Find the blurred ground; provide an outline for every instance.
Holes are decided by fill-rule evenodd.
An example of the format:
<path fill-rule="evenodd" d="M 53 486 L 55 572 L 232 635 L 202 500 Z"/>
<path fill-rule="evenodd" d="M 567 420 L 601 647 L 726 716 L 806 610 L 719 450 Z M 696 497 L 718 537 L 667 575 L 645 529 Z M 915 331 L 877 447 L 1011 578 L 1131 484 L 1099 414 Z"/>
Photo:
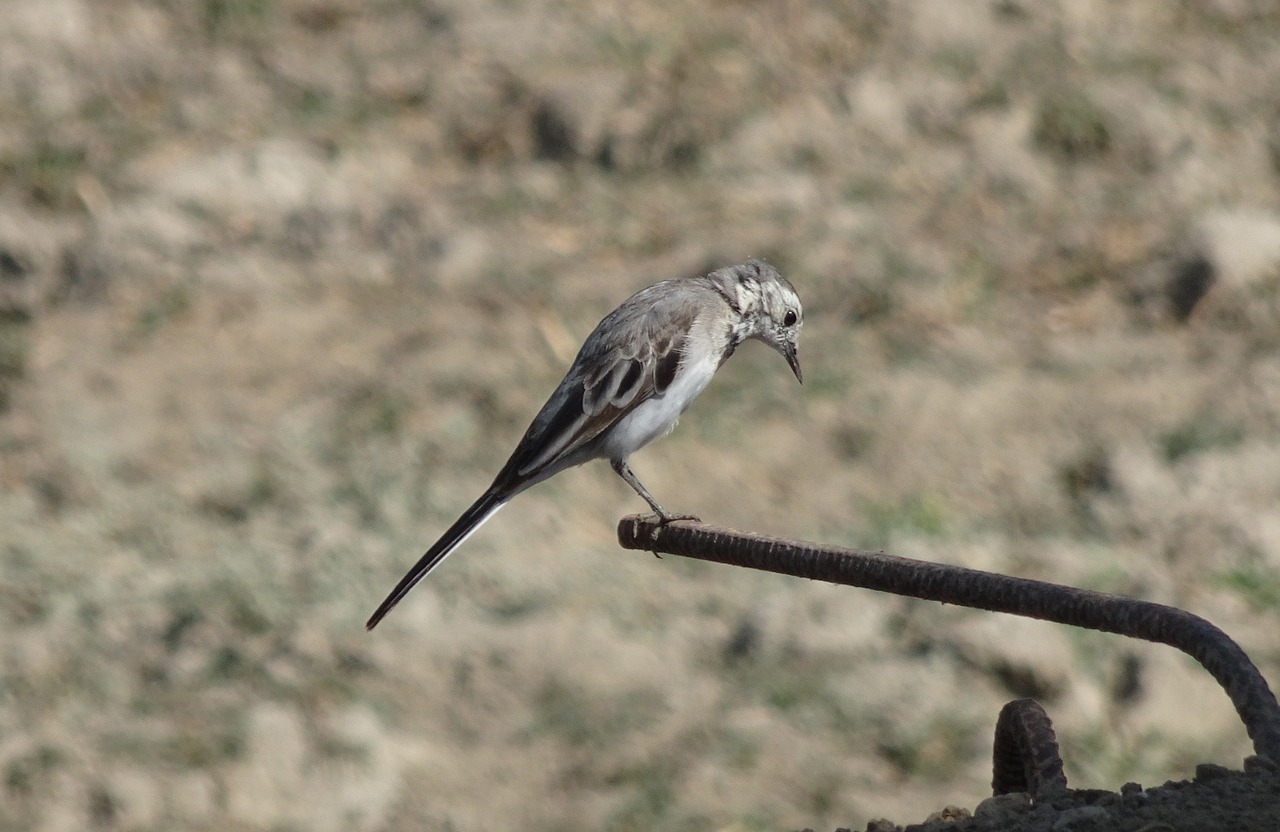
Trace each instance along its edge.
<path fill-rule="evenodd" d="M 715 3 L 287 0 L 8 0 L 0 8 L 0 827 L 7 829 L 823 829 L 977 803 L 988 794 L 990 734 L 1004 701 L 1034 694 L 1053 715 L 1073 786 L 1104 788 L 1190 777 L 1198 761 L 1237 767 L 1251 748 L 1225 697 L 1198 666 L 1165 648 L 1026 621 L 617 550 L 613 523 L 643 506 L 605 465 L 586 466 L 531 491 L 500 514 L 371 635 L 363 619 L 442 528 L 484 488 L 597 319 L 648 282 L 759 255 L 787 272 L 806 301 L 803 388 L 765 347 L 740 350 L 672 436 L 632 459 L 638 475 L 666 505 L 722 524 L 894 552 L 1135 595 L 1196 611 L 1236 637 L 1274 683 L 1280 673 L 1280 13 L 1271 1 Z"/>

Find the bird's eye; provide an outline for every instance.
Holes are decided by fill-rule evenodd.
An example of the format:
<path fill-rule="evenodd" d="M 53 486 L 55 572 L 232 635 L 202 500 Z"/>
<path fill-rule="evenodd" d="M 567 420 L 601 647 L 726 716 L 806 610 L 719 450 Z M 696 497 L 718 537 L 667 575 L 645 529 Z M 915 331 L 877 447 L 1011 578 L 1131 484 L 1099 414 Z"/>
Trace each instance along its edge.
<path fill-rule="evenodd" d="M 793 309 L 788 309 L 785 313 L 783 320 L 783 324 L 788 327 L 793 326 L 797 320 L 797 313 Z"/>

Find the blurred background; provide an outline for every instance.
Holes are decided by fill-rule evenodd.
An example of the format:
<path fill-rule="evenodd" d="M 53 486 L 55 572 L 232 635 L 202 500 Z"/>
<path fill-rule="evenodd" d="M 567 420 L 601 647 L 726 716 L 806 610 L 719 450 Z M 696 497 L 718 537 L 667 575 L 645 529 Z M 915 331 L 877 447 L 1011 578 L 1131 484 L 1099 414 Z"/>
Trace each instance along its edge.
<path fill-rule="evenodd" d="M 631 459 L 638 476 L 668 508 L 739 528 L 851 545 L 1138 596 L 1196 611 L 1235 636 L 1275 684 L 1280 674 L 1280 9 L 1270 0 L 716 2 L 684 5 L 628 0 L 3 0 L 0 24 L 0 829 L 285 830 L 764 830 L 916 821 L 947 804 L 973 806 L 989 793 L 990 733 L 1004 701 L 1035 695 L 1055 719 L 1073 786 L 1105 788 L 1186 778 L 1201 760 L 1236 767 L 1251 747 L 1226 698 L 1202 669 L 1171 649 L 1052 625 L 617 549 L 614 523 L 645 505 L 602 463 L 573 470 L 515 500 L 370 635 L 362 622 L 405 570 L 489 482 L 596 322 L 637 288 L 760 255 L 789 274 L 806 303 L 803 388 L 768 348 L 749 344 L 726 365 L 674 434 Z"/>

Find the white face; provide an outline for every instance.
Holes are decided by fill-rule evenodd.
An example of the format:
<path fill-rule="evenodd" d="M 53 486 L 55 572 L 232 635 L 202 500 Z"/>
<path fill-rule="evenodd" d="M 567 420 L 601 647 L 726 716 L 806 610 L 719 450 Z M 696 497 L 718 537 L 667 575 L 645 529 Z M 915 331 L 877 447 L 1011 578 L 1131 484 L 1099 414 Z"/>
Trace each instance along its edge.
<path fill-rule="evenodd" d="M 803 310 L 796 291 L 779 276 L 777 281 L 766 281 L 761 286 L 761 313 L 758 337 L 782 354 L 799 380 L 802 376 L 798 359 L 798 341 L 803 322 Z"/>
<path fill-rule="evenodd" d="M 753 259 L 734 267 L 718 270 L 707 276 L 718 285 L 717 289 L 741 316 L 736 328 L 736 337 L 757 339 L 765 342 L 782 354 L 797 377 L 801 378 L 797 347 L 803 316 L 802 306 L 794 287 L 772 266 L 762 261 Z"/>

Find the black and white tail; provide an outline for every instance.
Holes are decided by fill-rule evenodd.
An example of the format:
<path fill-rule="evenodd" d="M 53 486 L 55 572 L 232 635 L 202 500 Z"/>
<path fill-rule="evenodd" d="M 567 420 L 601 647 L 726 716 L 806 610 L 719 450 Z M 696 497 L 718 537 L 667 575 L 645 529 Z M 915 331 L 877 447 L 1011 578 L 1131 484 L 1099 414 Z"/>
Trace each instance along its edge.
<path fill-rule="evenodd" d="M 400 601 L 408 592 L 510 500 L 511 494 L 502 495 L 498 488 L 492 487 L 468 509 L 453 524 L 407 573 L 367 621 L 366 628 L 372 630 Z"/>

